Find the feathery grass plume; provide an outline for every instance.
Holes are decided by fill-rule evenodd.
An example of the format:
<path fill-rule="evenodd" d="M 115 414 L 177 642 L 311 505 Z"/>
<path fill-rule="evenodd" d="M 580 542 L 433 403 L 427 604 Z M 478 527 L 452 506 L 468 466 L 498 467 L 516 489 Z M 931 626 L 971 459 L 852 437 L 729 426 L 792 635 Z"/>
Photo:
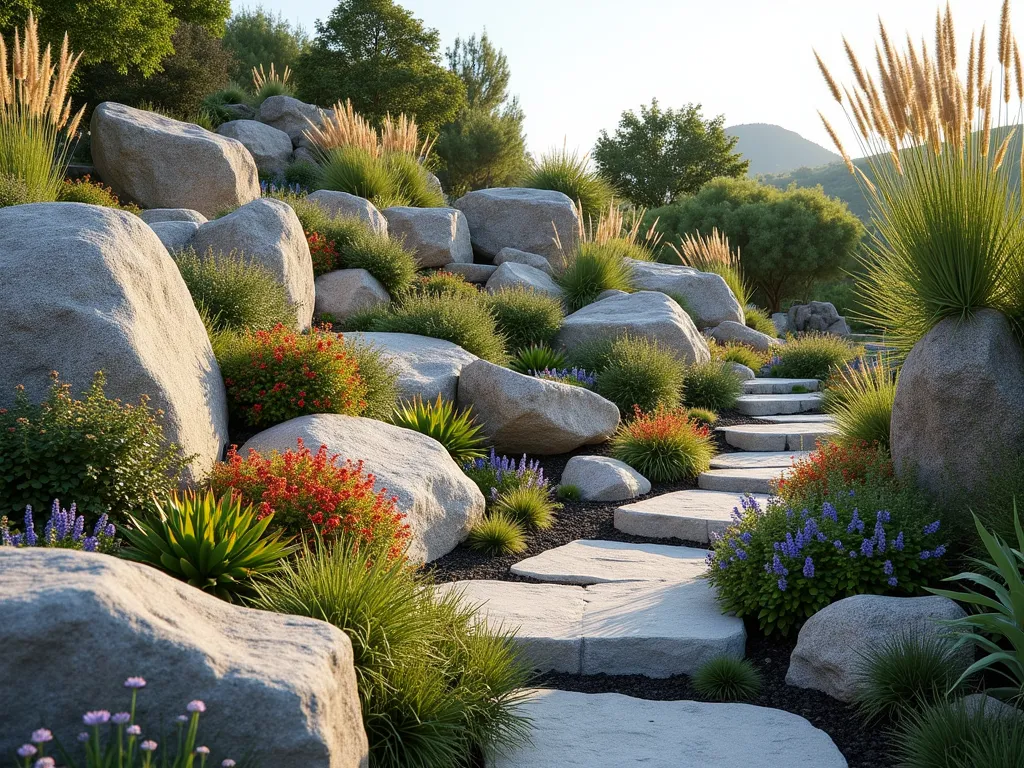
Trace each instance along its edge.
<path fill-rule="evenodd" d="M 405 154 L 417 160 L 425 160 L 432 148 L 433 142 L 429 137 L 420 144 L 418 127 L 415 120 L 402 113 L 397 119 L 388 114 L 384 119 L 379 132 L 355 110 L 350 99 L 337 102 L 331 112 L 321 111 L 320 125 L 316 125 L 307 118 L 310 126 L 305 132 L 306 137 L 325 155 L 333 149 L 345 147 L 356 147 L 376 158 L 393 153 Z"/>
<path fill-rule="evenodd" d="M 752 292 L 743 275 L 739 249 L 732 249 L 725 234 L 713 228 L 710 235 L 703 235 L 698 231 L 692 234 L 688 233 L 683 236 L 680 247 L 671 246 L 683 264 L 704 272 L 716 273 L 723 278 L 735 296 L 741 307 L 745 307 L 752 301 Z"/>
<path fill-rule="evenodd" d="M 292 72 L 287 65 L 281 73 L 277 72 L 274 63 L 270 63 L 269 72 L 265 70 L 262 64 L 252 69 L 252 79 L 255 96 L 255 102 L 257 106 L 271 96 L 280 95 L 294 95 L 294 89 L 291 82 Z"/>

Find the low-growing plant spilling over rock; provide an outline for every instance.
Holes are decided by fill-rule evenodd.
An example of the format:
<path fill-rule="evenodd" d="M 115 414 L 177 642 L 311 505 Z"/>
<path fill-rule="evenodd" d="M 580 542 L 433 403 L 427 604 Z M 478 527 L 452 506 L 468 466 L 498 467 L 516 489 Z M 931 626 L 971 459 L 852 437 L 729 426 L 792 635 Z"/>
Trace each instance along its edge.
<path fill-rule="evenodd" d="M 690 419 L 685 409 L 671 409 L 661 408 L 646 414 L 636 407 L 633 418 L 621 425 L 611 441 L 611 455 L 627 464 L 652 482 L 672 482 L 695 477 L 709 468 L 715 449 L 707 427 L 696 423 Z"/>
<path fill-rule="evenodd" d="M 712 360 L 705 363 L 698 363 L 688 366 L 684 373 L 683 402 L 687 407 L 706 409 L 717 411 L 727 410 L 733 407 L 742 393 L 742 382 L 739 376 L 727 362 Z"/>
<path fill-rule="evenodd" d="M 399 375 L 395 364 L 371 344 L 355 340 L 348 336 L 344 341 L 345 347 L 356 360 L 360 377 L 365 388 L 364 405 L 361 415 L 366 417 L 383 421 L 387 420 L 397 406 L 399 394 L 398 380 Z M 331 330 L 329 325 L 323 325 L 325 331 Z"/>
<path fill-rule="evenodd" d="M 784 378 L 816 378 L 825 381 L 836 372 L 864 354 L 864 350 L 837 336 L 826 334 L 811 333 L 796 337 L 790 337 L 785 344 L 780 347 L 770 362 L 772 376 Z"/>
<path fill-rule="evenodd" d="M 37 527 L 32 507 L 25 507 L 21 531 L 12 531 L 10 521 L 6 515 L 0 516 L 0 546 L 21 547 L 47 547 L 80 550 L 90 552 L 114 553 L 120 544 L 116 538 L 116 529 L 106 514 L 101 514 L 92 529 L 92 533 L 88 535 L 84 516 L 77 514 L 77 506 L 73 502 L 70 509 L 62 509 L 58 500 L 54 500 L 50 515 L 40 532 Z"/>
<path fill-rule="evenodd" d="M 875 359 L 858 359 L 848 366 L 839 369 L 829 381 L 824 393 L 822 405 L 825 412 L 833 417 L 839 433 L 838 439 L 847 444 L 874 443 L 888 449 L 890 441 L 891 421 L 898 380 L 898 372 L 892 369 L 885 358 L 880 356 Z"/>
<path fill-rule="evenodd" d="M 575 367 L 570 369 L 546 369 L 538 371 L 531 371 L 532 375 L 545 380 L 554 381 L 572 386 L 578 386 L 590 389 L 594 389 L 597 381 L 596 375 Z"/>
<path fill-rule="evenodd" d="M 349 542 L 352 546 L 391 559 L 402 557 L 410 532 L 402 513 L 386 489 L 374 490 L 376 478 L 364 471 L 363 464 L 331 455 L 323 445 L 314 454 L 299 438 L 296 449 L 263 455 L 252 449 L 244 459 L 234 446 L 229 450 L 226 462 L 215 465 L 209 482 L 214 494 L 222 495 L 233 492 L 246 504 L 254 505 L 259 516 L 274 515 L 274 522 L 291 534 L 317 534 L 328 540 L 339 538 Z"/>
<path fill-rule="evenodd" d="M 504 456 L 498 456 L 493 448 L 486 459 L 478 459 L 464 466 L 463 470 L 469 478 L 475 482 L 489 503 L 495 501 L 500 495 L 517 488 L 534 486 L 548 488 L 548 482 L 544 475 L 544 471 L 538 460 L 528 460 L 525 453 L 517 463 L 515 459 Z"/>
<path fill-rule="evenodd" d="M 495 318 L 498 332 L 505 338 L 508 349 L 513 352 L 536 345 L 550 345 L 561 327 L 563 316 L 561 301 L 553 297 L 524 287 L 506 288 L 491 294 L 485 294 L 481 298 L 485 306 Z"/>
<path fill-rule="evenodd" d="M 110 187 L 98 182 L 92 181 L 89 174 L 73 180 L 67 178 L 60 190 L 58 197 L 58 202 L 73 202 L 113 208 L 127 211 L 137 214 L 141 213 L 141 209 L 133 204 L 122 204 L 118 197 Z"/>
<path fill-rule="evenodd" d="M 435 295 L 448 294 L 455 294 L 476 298 L 479 292 L 476 286 L 466 281 L 463 276 L 442 270 L 438 270 L 429 274 L 419 276 L 413 285 L 414 293 Z"/>
<path fill-rule="evenodd" d="M 482 433 L 482 428 L 474 420 L 470 409 L 459 412 L 453 402 L 444 400 L 439 393 L 434 402 L 425 402 L 419 397 L 396 408 L 390 419 L 394 425 L 425 434 L 441 443 L 457 463 L 464 463 L 484 457 L 486 440 Z"/>

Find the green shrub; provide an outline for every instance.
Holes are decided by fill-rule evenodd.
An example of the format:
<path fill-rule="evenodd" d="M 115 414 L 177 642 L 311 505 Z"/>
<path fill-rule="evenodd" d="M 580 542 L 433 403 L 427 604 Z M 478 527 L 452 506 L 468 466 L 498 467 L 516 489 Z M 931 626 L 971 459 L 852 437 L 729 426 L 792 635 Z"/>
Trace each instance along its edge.
<path fill-rule="evenodd" d="M 700 696 L 707 700 L 721 702 L 751 701 L 758 695 L 762 686 L 761 676 L 750 660 L 724 656 L 719 656 L 703 664 L 691 678 L 694 688 Z"/>
<path fill-rule="evenodd" d="M 165 444 L 161 413 L 152 410 L 145 395 L 133 406 L 104 396 L 105 376 L 98 372 L 81 399 L 74 399 L 70 384 L 61 382 L 55 374 L 47 397 L 39 404 L 32 403 L 22 388 L 17 389 L 14 405 L 0 412 L 0 514 L 22 513 L 27 505 L 44 511 L 55 498 L 76 502 L 79 513 L 93 519 L 108 511 L 116 524 L 124 523 L 127 513 L 147 508 L 154 494 L 159 496 L 173 491 L 189 460 L 175 444 Z"/>
<path fill-rule="evenodd" d="M 569 354 L 569 362 L 575 367 L 600 374 L 610 363 L 612 347 L 615 339 L 607 337 L 587 340 L 575 347 Z"/>
<path fill-rule="evenodd" d="M 343 546 L 328 547 L 320 542 L 304 556 L 288 561 L 284 569 L 259 582 L 256 608 L 324 620 L 345 631 L 351 641 L 364 726 L 369 740 L 370 765 L 376 768 L 427 768 L 468 764 L 476 749 L 489 753 L 516 746 L 529 732 L 517 708 L 529 676 L 518 655 L 512 635 L 491 633 L 456 591 L 439 591 L 402 560 L 389 560 Z"/>
<path fill-rule="evenodd" d="M 551 499 L 550 491 L 547 486 L 530 485 L 510 489 L 500 494 L 494 503 L 494 511 L 502 514 L 528 528 L 538 530 L 546 530 L 554 524 L 556 514 L 560 506 Z"/>
<path fill-rule="evenodd" d="M 774 338 L 778 337 L 778 332 L 771 317 L 767 311 L 753 305 L 748 304 L 744 311 L 745 323 L 748 327 L 765 334 Z"/>
<path fill-rule="evenodd" d="M 527 545 L 523 525 L 511 516 L 502 512 L 494 511 L 489 513 L 471 528 L 466 541 L 468 547 L 493 557 L 522 553 L 527 549 Z"/>
<path fill-rule="evenodd" d="M 528 374 L 534 371 L 553 370 L 560 370 L 566 368 L 566 357 L 560 352 L 553 350 L 544 344 L 534 344 L 518 349 L 509 364 L 509 368 L 519 373 Z"/>
<path fill-rule="evenodd" d="M 462 464 L 485 456 L 484 448 L 486 439 L 482 432 L 482 427 L 476 423 L 469 410 L 457 412 L 454 403 L 444 400 L 439 393 L 435 402 L 424 402 L 418 396 L 411 402 L 397 407 L 390 419 L 394 425 L 415 431 L 428 436 L 442 444 L 456 462 Z"/>
<path fill-rule="evenodd" d="M 463 276 L 446 271 L 440 270 L 419 277 L 414 284 L 414 291 L 421 295 L 427 294 L 431 295 L 452 294 L 462 295 L 476 299 L 480 293 L 476 286 L 466 281 Z"/>
<path fill-rule="evenodd" d="M 960 700 L 937 703 L 920 713 L 912 712 L 896 735 L 894 752 L 900 768 L 1018 768 L 1024 749 L 1024 730 L 1014 717 L 1000 717 L 979 707 L 970 709 Z"/>
<path fill-rule="evenodd" d="M 598 393 L 618 406 L 622 414 L 629 416 L 637 405 L 642 411 L 651 411 L 660 408 L 672 409 L 679 405 L 684 382 L 684 367 L 672 353 L 647 338 L 624 335 L 611 343 L 604 366 L 598 371 L 596 389 Z"/>
<path fill-rule="evenodd" d="M 633 278 L 631 269 L 621 256 L 605 247 L 592 243 L 581 243 L 562 272 L 556 277 L 556 281 L 563 291 L 565 302 L 570 312 L 574 312 L 595 301 L 600 293 L 606 290 L 615 289 L 629 292 L 633 290 Z"/>
<path fill-rule="evenodd" d="M 269 330 L 280 324 L 287 327 L 296 327 L 296 312 L 287 297 L 287 293 L 276 277 L 260 264 L 253 262 L 234 252 L 227 255 L 213 253 L 212 249 L 201 257 L 191 248 L 172 255 L 198 310 L 212 330 Z"/>
<path fill-rule="evenodd" d="M 686 367 L 684 375 L 683 402 L 688 407 L 709 409 L 717 412 L 732 408 L 743 391 L 742 381 L 737 373 L 726 363 L 713 360 L 705 363 L 697 363 Z"/>
<path fill-rule="evenodd" d="M 310 191 L 315 191 L 321 188 L 322 171 L 319 165 L 308 160 L 299 160 L 288 165 L 284 172 L 284 179 L 287 184 L 296 186 L 303 190 Z"/>
<path fill-rule="evenodd" d="M 848 443 L 875 443 L 889 449 L 891 418 L 899 373 L 892 370 L 885 359 L 880 356 L 876 360 L 858 359 L 853 366 L 842 368 L 831 378 L 823 396 L 823 410 L 834 418 L 839 440 Z"/>
<path fill-rule="evenodd" d="M 707 426 L 713 426 L 718 420 L 718 415 L 712 410 L 700 408 L 688 408 L 687 413 L 690 419 L 700 424 Z"/>
<path fill-rule="evenodd" d="M 444 207 L 446 202 L 442 191 L 430 182 L 426 170 L 416 158 L 404 152 L 392 152 L 385 155 L 385 162 L 392 178 L 396 194 L 402 201 L 403 205 L 422 208 L 435 207 Z"/>
<path fill-rule="evenodd" d="M 33 202 L 30 189 L 27 183 L 23 180 L 14 176 L 6 174 L 0 174 L 0 208 L 29 203 Z"/>
<path fill-rule="evenodd" d="M 510 349 L 517 350 L 536 345 L 547 345 L 553 342 L 561 327 L 563 318 L 561 301 L 551 296 L 521 287 L 506 288 L 495 293 L 481 295 L 484 304 L 495 318 L 498 330 L 505 338 Z"/>
<path fill-rule="evenodd" d="M 529 188 L 551 190 L 564 193 L 575 203 L 579 204 L 584 222 L 597 219 L 610 208 L 613 199 L 614 191 L 611 185 L 598 173 L 590 168 L 587 154 L 581 155 L 577 151 L 570 152 L 565 147 L 544 153 L 528 172 L 522 186 Z"/>
<path fill-rule="evenodd" d="M 706 427 L 698 425 L 689 419 L 685 411 L 681 409 L 672 410 L 662 409 L 645 415 L 637 409 L 633 419 L 620 426 L 611 441 L 611 456 L 631 466 L 652 482 L 672 482 L 695 477 L 708 469 L 715 449 Z"/>
<path fill-rule="evenodd" d="M 771 376 L 786 378 L 816 378 L 825 381 L 837 370 L 863 355 L 863 349 L 856 347 L 840 337 L 829 334 L 808 333 L 798 337 L 790 337 L 777 351 L 777 361 L 772 365 Z"/>
<path fill-rule="evenodd" d="M 123 210 L 137 214 L 141 212 L 140 207 L 133 205 L 124 205 L 110 187 L 91 181 L 90 176 L 86 176 L 73 180 L 65 180 L 58 196 L 58 202 L 74 202 Z"/>
<path fill-rule="evenodd" d="M 394 411 L 398 401 L 398 373 L 393 363 L 385 357 L 372 345 L 345 337 L 344 341 L 346 348 L 357 362 L 359 374 L 365 388 L 364 405 L 361 415 L 368 418 L 386 421 Z"/>
<path fill-rule="evenodd" d="M 571 484 L 561 484 L 556 489 L 556 494 L 557 498 L 568 501 L 578 502 L 582 500 L 582 491 L 578 486 Z"/>
<path fill-rule="evenodd" d="M 709 342 L 712 359 L 724 362 L 733 362 L 748 367 L 756 373 L 767 363 L 770 353 L 764 353 L 738 342 L 730 341 L 724 344 L 715 343 L 712 338 Z"/>

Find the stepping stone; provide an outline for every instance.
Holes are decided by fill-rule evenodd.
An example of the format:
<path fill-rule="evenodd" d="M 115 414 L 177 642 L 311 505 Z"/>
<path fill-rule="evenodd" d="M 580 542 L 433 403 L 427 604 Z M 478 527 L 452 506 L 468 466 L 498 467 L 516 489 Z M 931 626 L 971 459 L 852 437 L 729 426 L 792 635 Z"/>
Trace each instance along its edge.
<path fill-rule="evenodd" d="M 683 581 L 696 578 L 706 571 L 707 550 L 669 545 L 645 544 L 592 540 L 577 540 L 516 563 L 510 570 L 514 574 L 548 582 L 579 585 L 642 581 Z"/>
<path fill-rule="evenodd" d="M 588 674 L 643 675 L 657 679 L 679 674 L 692 674 L 709 660 L 724 655 L 743 658 L 746 635 L 742 620 L 721 612 L 712 586 L 705 579 L 695 576 L 683 582 L 633 582 L 597 584 L 589 587 L 479 580 L 446 584 L 440 588 L 461 591 L 468 603 L 481 605 L 481 615 L 491 629 L 518 630 L 515 638 L 520 650 L 536 670 Z"/>
<path fill-rule="evenodd" d="M 648 701 L 613 693 L 589 694 L 546 689 L 530 691 L 521 711 L 532 720 L 531 739 L 515 750 L 487 758 L 486 768 L 623 768 L 630 765 L 651 768 L 847 768 L 847 762 L 829 736 L 798 715 L 779 710 L 744 704 L 725 704 L 688 701 Z"/>
<path fill-rule="evenodd" d="M 767 468 L 787 468 L 797 461 L 804 459 L 809 455 L 809 451 L 754 452 L 738 451 L 729 453 L 721 453 L 712 458 L 710 465 L 712 469 L 744 469 Z"/>
<path fill-rule="evenodd" d="M 785 473 L 785 468 L 741 468 L 713 469 L 698 475 L 698 488 L 706 490 L 727 492 L 734 495 L 751 494 L 769 494 L 772 490 L 772 483 L 777 480 Z"/>
<path fill-rule="evenodd" d="M 740 506 L 741 494 L 706 490 L 685 490 L 664 494 L 619 507 L 614 512 L 614 524 L 617 529 L 628 534 L 650 538 L 675 538 L 709 544 L 712 534 L 722 534 L 732 520 L 732 511 Z M 755 498 L 762 502 L 767 501 L 767 496 L 754 494 Z"/>
<path fill-rule="evenodd" d="M 807 394 L 747 394 L 740 396 L 737 400 L 735 408 L 742 414 L 750 416 L 770 416 L 786 414 L 797 414 L 815 411 L 820 411 L 822 400 L 821 394 L 817 393 Z"/>
<path fill-rule="evenodd" d="M 810 392 L 815 392 L 819 390 L 820 382 L 816 379 L 757 378 L 742 382 L 745 394 L 791 394 L 794 387 L 800 387 Z"/>
<path fill-rule="evenodd" d="M 755 416 L 754 418 L 762 422 L 782 424 L 794 424 L 798 423 L 809 424 L 823 424 L 834 425 L 834 419 L 831 415 L 815 413 L 762 416 Z"/>
<path fill-rule="evenodd" d="M 745 451 L 776 451 L 813 450 L 819 440 L 824 440 L 838 431 L 833 425 L 825 423 L 790 423 L 775 424 L 754 424 L 718 428 L 729 445 Z"/>

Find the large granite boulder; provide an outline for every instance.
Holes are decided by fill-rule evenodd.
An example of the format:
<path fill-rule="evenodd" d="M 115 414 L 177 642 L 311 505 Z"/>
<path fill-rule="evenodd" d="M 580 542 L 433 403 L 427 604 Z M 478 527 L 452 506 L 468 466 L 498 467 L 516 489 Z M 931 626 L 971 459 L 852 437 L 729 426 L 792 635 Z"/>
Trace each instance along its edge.
<path fill-rule="evenodd" d="M 356 217 L 369 224 L 371 228 L 379 234 L 384 236 L 388 235 L 388 221 L 372 202 L 364 198 L 344 192 L 329 190 L 319 190 L 307 195 L 307 201 L 315 203 L 333 217 Z"/>
<path fill-rule="evenodd" d="M 580 490 L 582 499 L 586 501 L 618 501 L 632 499 L 650 492 L 652 483 L 633 468 L 621 461 L 609 457 L 599 456 L 573 456 L 567 463 L 560 479 L 560 484 L 575 486 Z"/>
<path fill-rule="evenodd" d="M 313 451 L 325 444 L 330 454 L 338 454 L 341 458 L 364 462 L 365 471 L 375 476 L 375 491 L 384 488 L 398 499 L 397 505 L 412 530 L 408 556 L 415 562 L 430 562 L 450 552 L 468 535 L 470 528 L 483 516 L 485 500 L 478 488 L 462 471 L 441 444 L 426 435 L 371 419 L 333 414 L 316 414 L 296 418 L 259 433 L 243 445 L 240 455 L 245 456 L 250 448 L 265 453 L 294 449 L 299 438 Z"/>
<path fill-rule="evenodd" d="M 466 218 L 461 211 L 453 208 L 423 208 L 399 206 L 385 209 L 383 215 L 388 223 L 390 238 L 402 241 L 407 250 L 412 252 L 418 266 L 428 268 L 443 267 L 451 263 L 470 263 L 474 260 L 469 228 Z"/>
<path fill-rule="evenodd" d="M 261 196 L 257 167 L 249 151 L 239 142 L 210 132 L 194 124 L 181 122 L 158 114 L 106 101 L 94 109 L 90 125 L 92 158 L 98 175 L 121 197 L 133 201 L 145 208 L 184 208 L 193 209 L 208 217 L 257 199 Z"/>
<path fill-rule="evenodd" d="M 362 722 L 351 645 L 346 633 L 322 621 L 234 606 L 150 567 L 106 555 L 58 549 L 0 549 L 0 610 L 3 614 L 4 653 L 0 655 L 0 687 L 6 700 L 23 699 L 26 706 L 7 707 L 0 735 L 0 754 L 12 754 L 36 728 L 49 728 L 64 744 L 71 744 L 82 729 L 81 713 L 103 707 L 116 711 L 127 708 L 131 692 L 121 687 L 128 677 L 142 676 L 147 684 L 138 694 L 137 719 L 147 738 L 173 732 L 173 719 L 193 699 L 206 703 L 199 730 L 217 758 L 241 759 L 254 751 L 266 765 L 285 768 L 315 765 L 327 768 L 364 768 L 367 764 L 367 740 Z"/>
<path fill-rule="evenodd" d="M 636 288 L 647 291 L 656 291 L 681 297 L 686 301 L 687 309 L 693 313 L 693 322 L 702 328 L 716 326 L 725 321 L 744 323 L 744 312 L 737 299 L 722 277 L 716 274 L 699 271 L 690 267 L 631 259 L 625 259 L 632 268 L 633 281 Z"/>
<path fill-rule="evenodd" d="M 317 106 L 305 103 L 295 98 L 285 95 L 276 95 L 265 99 L 260 106 L 256 116 L 257 120 L 286 133 L 296 145 L 310 127 L 310 123 L 319 126 L 322 120 L 321 111 Z"/>
<path fill-rule="evenodd" d="M 934 596 L 909 598 L 862 594 L 840 600 L 815 613 L 800 630 L 796 647 L 792 653 L 785 681 L 788 685 L 819 690 L 841 701 L 852 701 L 859 676 L 863 671 L 865 654 L 880 649 L 901 635 L 924 638 L 930 637 L 953 646 L 955 640 L 947 637 L 948 629 L 942 622 L 963 617 L 965 613 L 956 603 L 946 597 Z M 973 662 L 973 649 L 966 645 L 956 651 L 953 660 L 961 673 Z"/>
<path fill-rule="evenodd" d="M 150 227 L 167 250 L 172 253 L 184 250 L 190 247 L 199 228 L 199 224 L 188 221 L 165 221 L 161 222 L 154 222 Z"/>
<path fill-rule="evenodd" d="M 512 262 L 504 262 L 496 270 L 488 279 L 485 287 L 488 292 L 496 293 L 504 289 L 520 289 L 529 290 L 561 300 L 563 296 L 563 291 L 554 281 L 549 273 L 522 263 Z"/>
<path fill-rule="evenodd" d="M 546 258 L 537 254 L 530 253 L 513 248 L 503 248 L 494 259 L 494 264 L 499 266 L 507 262 L 522 264 L 541 270 L 549 275 L 554 274 L 551 265 Z"/>
<path fill-rule="evenodd" d="M 152 209 L 143 210 L 139 215 L 142 220 L 149 224 L 168 222 L 191 222 L 200 225 L 208 221 L 207 217 L 195 210 L 178 208 L 156 208 Z"/>
<path fill-rule="evenodd" d="M 440 395 L 445 400 L 452 401 L 456 399 L 457 386 L 462 368 L 479 359 L 453 342 L 411 334 L 364 332 L 346 332 L 345 339 L 373 347 L 389 362 L 398 375 L 397 382 L 400 400 L 411 400 L 418 397 L 425 401 L 433 401 Z"/>
<path fill-rule="evenodd" d="M 150 396 L 153 409 L 162 409 L 165 438 L 181 446 L 186 455 L 196 455 L 191 465 L 191 479 L 203 477 L 220 457 L 228 437 L 227 402 L 221 374 L 201 319 L 177 268 L 151 227 L 132 214 L 108 208 L 74 203 L 20 205 L 0 210 L 0 349 L 4 360 L 0 370 L 0 407 L 13 403 L 16 385 L 23 384 L 30 399 L 40 401 L 51 387 L 49 372 L 56 369 L 77 395 L 87 389 L 97 371 L 105 371 L 107 396 L 134 403 L 143 395 Z"/>
<path fill-rule="evenodd" d="M 569 351 L 591 342 L 616 338 L 624 334 L 650 338 L 688 363 L 706 362 L 711 359 L 707 342 L 698 331 L 685 311 L 672 299 L 662 292 L 642 291 L 631 294 L 611 296 L 586 306 L 566 317 L 555 343 Z"/>
<path fill-rule="evenodd" d="M 217 134 L 240 141 L 252 155 L 260 172 L 279 175 L 283 174 L 292 158 L 292 142 L 288 134 L 270 125 L 254 120 L 243 119 L 226 122 L 220 125 L 217 130 Z"/>
<path fill-rule="evenodd" d="M 771 347 L 781 344 L 779 339 L 760 332 L 748 327 L 744 324 L 733 321 L 723 321 L 709 333 L 710 337 L 721 343 L 735 342 L 743 344 L 759 351 L 768 351 Z"/>
<path fill-rule="evenodd" d="M 193 240 L 193 246 L 198 253 L 205 253 L 210 249 L 227 254 L 236 251 L 266 268 L 284 286 L 289 300 L 295 308 L 298 325 L 301 331 L 310 327 L 315 301 L 315 288 L 311 253 L 301 224 L 292 207 L 280 200 L 264 198 L 245 205 L 228 215 L 202 225 Z"/>
<path fill-rule="evenodd" d="M 606 399 L 587 389 L 520 374 L 481 359 L 462 368 L 458 388 L 458 404 L 463 407 L 472 407 L 475 417 L 500 452 L 547 455 L 564 453 L 583 446 L 605 442 L 615 431 L 619 422 L 618 408 Z"/>
<path fill-rule="evenodd" d="M 1017 455 L 1024 444 L 1024 353 L 1007 320 L 998 311 L 980 310 L 969 320 L 949 319 L 941 321 L 912 348 L 901 369 L 891 419 L 891 452 L 897 472 L 913 477 L 919 485 L 942 499 L 972 492 L 985 478 L 993 457 Z"/>
<path fill-rule="evenodd" d="M 315 279 L 315 314 L 329 314 L 338 321 L 342 321 L 358 313 L 390 302 L 390 296 L 382 284 L 365 269 L 347 269 L 328 272 Z"/>
<path fill-rule="evenodd" d="M 569 197 L 560 192 L 522 188 L 494 188 L 470 192 L 455 202 L 454 206 L 466 215 L 475 251 L 492 259 L 503 249 L 509 247 L 544 256 L 556 270 L 562 267 L 562 254 L 571 252 L 577 242 L 580 223 L 575 205 Z M 563 248 L 559 250 L 555 241 L 556 233 Z"/>
<path fill-rule="evenodd" d="M 845 320 L 838 312 L 835 306 L 829 302 L 812 301 L 807 304 L 790 306 L 787 317 L 787 329 L 793 332 L 809 332 L 828 333 L 845 337 L 850 335 L 850 330 Z"/>

